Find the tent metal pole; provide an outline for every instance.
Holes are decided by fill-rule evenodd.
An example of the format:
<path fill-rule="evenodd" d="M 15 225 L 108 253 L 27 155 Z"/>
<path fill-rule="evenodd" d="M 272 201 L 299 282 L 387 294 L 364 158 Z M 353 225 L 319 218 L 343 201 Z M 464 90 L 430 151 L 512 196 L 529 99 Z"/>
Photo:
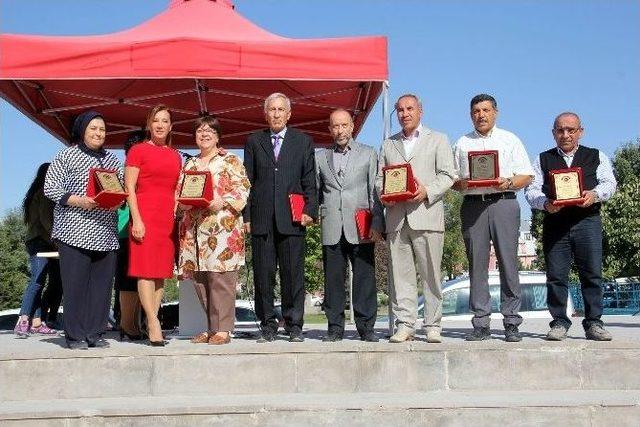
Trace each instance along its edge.
<path fill-rule="evenodd" d="M 383 102 L 382 106 L 383 124 L 383 140 L 389 139 L 390 133 L 389 99 L 389 81 L 383 81 Z M 392 278 L 390 274 L 391 270 L 391 263 L 389 255 L 387 266 L 387 284 L 388 306 L 388 328 L 389 336 L 393 335 L 394 331 L 394 318 L 391 301 L 392 297 Z"/>
<path fill-rule="evenodd" d="M 384 80 L 383 85 L 383 104 L 382 108 L 383 120 L 383 140 L 390 138 L 390 127 L 389 104 L 389 82 Z"/>

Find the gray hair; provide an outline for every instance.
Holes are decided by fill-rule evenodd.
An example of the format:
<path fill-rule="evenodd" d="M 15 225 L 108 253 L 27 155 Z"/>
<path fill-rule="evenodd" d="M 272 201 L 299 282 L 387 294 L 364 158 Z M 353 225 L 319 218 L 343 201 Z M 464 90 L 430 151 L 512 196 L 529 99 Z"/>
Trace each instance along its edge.
<path fill-rule="evenodd" d="M 265 99 L 264 104 L 264 111 L 267 112 L 268 107 L 271 102 L 277 98 L 279 98 L 283 99 L 285 103 L 288 110 L 290 111 L 291 109 L 291 102 L 289 98 L 285 95 L 282 93 L 277 92 L 271 94 Z"/>
<path fill-rule="evenodd" d="M 410 93 L 406 93 L 400 96 L 399 96 L 395 104 L 394 103 L 394 108 L 397 109 L 399 101 L 404 98 L 413 98 L 416 102 L 421 110 L 422 108 L 422 102 L 418 96 L 414 94 Z"/>
<path fill-rule="evenodd" d="M 582 127 L 580 118 L 576 113 L 568 111 L 564 112 L 563 112 L 556 116 L 554 120 L 553 127 L 555 128 L 559 119 L 562 117 L 566 116 L 570 116 L 575 118 L 578 122 L 580 128 Z"/>

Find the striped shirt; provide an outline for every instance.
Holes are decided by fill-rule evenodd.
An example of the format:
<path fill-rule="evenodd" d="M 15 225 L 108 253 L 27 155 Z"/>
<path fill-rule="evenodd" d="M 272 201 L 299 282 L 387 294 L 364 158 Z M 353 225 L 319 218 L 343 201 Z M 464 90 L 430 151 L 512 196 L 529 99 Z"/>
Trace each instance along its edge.
<path fill-rule="evenodd" d="M 46 175 L 44 187 L 45 195 L 56 203 L 54 210 L 54 220 L 52 232 L 52 239 L 57 240 L 74 247 L 96 251 L 108 251 L 118 249 L 117 212 L 99 208 L 88 210 L 68 205 L 67 201 L 71 195 L 85 196 L 91 168 L 102 168 L 116 170 L 121 181 L 123 181 L 123 166 L 116 156 L 103 149 L 96 151 L 91 150 L 83 144 L 66 147 L 58 153 L 51 163 Z"/>

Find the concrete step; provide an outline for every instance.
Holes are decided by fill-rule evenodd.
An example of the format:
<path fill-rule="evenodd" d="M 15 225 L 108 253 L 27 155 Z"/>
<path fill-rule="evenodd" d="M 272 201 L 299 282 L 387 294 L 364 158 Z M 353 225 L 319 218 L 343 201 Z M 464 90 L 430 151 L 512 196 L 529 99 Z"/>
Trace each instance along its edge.
<path fill-rule="evenodd" d="M 497 340 L 474 343 L 461 341 L 431 344 L 421 341 L 400 344 L 368 343 L 352 340 L 329 344 L 307 339 L 304 343 L 290 343 L 282 340 L 267 344 L 258 344 L 251 340 L 234 340 L 227 346 L 194 345 L 183 339 L 173 339 L 166 348 L 155 348 L 140 344 L 111 341 L 112 348 L 74 351 L 51 345 L 57 338 L 42 338 L 39 342 L 32 340 L 29 351 L 19 348 L 27 342 L 13 339 L 11 350 L 0 351 L 0 401 L 13 401 L 57 398 L 62 399 L 158 396 L 203 396 L 244 394 L 347 393 L 458 391 L 501 390 L 640 390 L 640 346 L 638 342 L 593 342 L 574 340 L 557 343 L 535 340 L 515 344 Z"/>
<path fill-rule="evenodd" d="M 637 426 L 640 419 L 640 392 L 614 390 L 580 391 L 537 390 L 512 392 L 488 391 L 462 392 L 456 391 L 337 394 L 292 393 L 256 395 L 166 396 L 158 397 L 74 399 L 5 402 L 0 408 L 0 423 L 4 426 L 144 426 L 223 425 L 227 427 L 238 426 L 371 426 L 492 426 L 496 425 L 523 426 L 551 425 L 574 426 Z"/>

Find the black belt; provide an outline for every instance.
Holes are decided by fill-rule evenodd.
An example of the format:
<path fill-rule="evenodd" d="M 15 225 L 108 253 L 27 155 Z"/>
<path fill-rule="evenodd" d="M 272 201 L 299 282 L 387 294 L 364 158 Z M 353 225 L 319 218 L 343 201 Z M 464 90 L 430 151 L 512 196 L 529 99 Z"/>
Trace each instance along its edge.
<path fill-rule="evenodd" d="M 495 201 L 501 199 L 516 199 L 516 195 L 515 192 L 498 192 L 500 193 L 481 194 L 469 195 L 465 195 L 464 198 L 465 200 L 474 201 Z"/>

